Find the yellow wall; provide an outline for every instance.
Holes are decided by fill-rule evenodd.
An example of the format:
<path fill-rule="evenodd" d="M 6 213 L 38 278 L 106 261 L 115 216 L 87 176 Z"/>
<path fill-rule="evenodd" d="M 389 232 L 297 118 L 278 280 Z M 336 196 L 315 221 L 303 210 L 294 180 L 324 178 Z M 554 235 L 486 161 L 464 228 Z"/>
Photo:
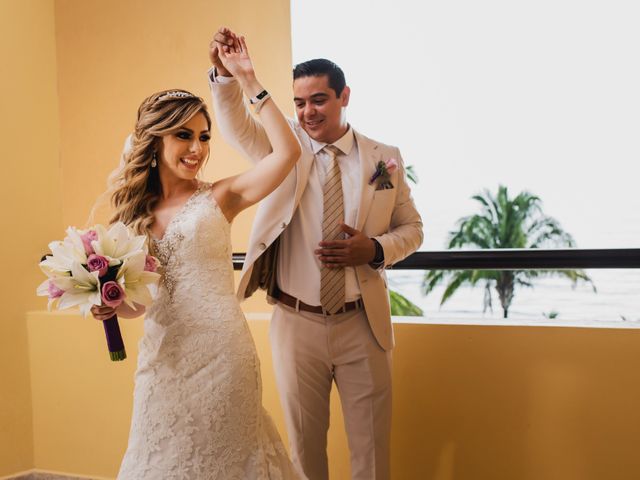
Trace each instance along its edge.
<path fill-rule="evenodd" d="M 397 480 L 427 479 L 432 480 L 630 480 L 638 477 L 640 458 L 636 453 L 640 422 L 640 378 L 637 348 L 640 332 L 631 330 L 530 327 L 446 326 L 395 324 L 397 345 L 394 351 L 394 397 L 392 441 L 392 479 Z M 136 343 L 142 332 L 140 320 L 121 321 L 130 358 L 120 364 L 109 362 L 100 325 L 71 315 L 32 312 L 28 319 L 33 388 L 35 461 L 37 468 L 113 478 L 127 444 Z M 280 432 L 285 433 L 270 358 L 267 320 L 249 321 L 261 357 L 265 405 L 273 415 Z M 348 480 L 349 463 L 339 404 L 334 395 L 329 453 L 332 480 Z"/>
<path fill-rule="evenodd" d="M 640 458 L 636 453 L 640 424 L 640 382 L 638 346 L 640 331 L 573 328 L 396 325 L 397 345 L 394 356 L 394 410 L 393 439 L 394 479 L 473 480 L 632 480 L 640 477 Z"/>
<path fill-rule="evenodd" d="M 57 0 L 56 5 L 56 39 L 59 75 L 61 142 L 63 181 L 63 224 L 84 224 L 98 188 L 102 188 L 109 172 L 117 166 L 124 139 L 133 130 L 138 106 L 145 97 L 156 91 L 169 88 L 184 88 L 201 96 L 210 104 L 206 72 L 210 65 L 208 58 L 208 43 L 219 26 L 226 25 L 246 34 L 249 47 L 259 78 L 286 111 L 292 112 L 289 1 L 283 0 L 230 2 L 222 0 L 189 0 L 179 4 L 171 0 L 111 0 L 107 2 L 78 0 Z M 210 181 L 244 170 L 250 165 L 221 140 L 214 127 L 211 156 L 204 177 Z M 234 250 L 245 251 L 253 210 L 242 214 L 235 222 L 233 232 Z"/>
<path fill-rule="evenodd" d="M 42 304 L 35 298 L 35 289 L 42 279 L 37 264 L 49 241 L 61 233 L 61 209 L 59 163 L 59 134 L 53 0 L 0 0 L 0 57 L 2 61 L 2 74 L 0 78 L 0 136 L 2 147 L 2 187 L 0 191 L 0 204 L 2 208 L 2 234 L 0 238 L 1 263 L 3 271 L 0 281 L 0 302 L 2 309 L 0 326 L 0 475 L 28 469 L 32 466 L 32 427 L 25 311 Z"/>

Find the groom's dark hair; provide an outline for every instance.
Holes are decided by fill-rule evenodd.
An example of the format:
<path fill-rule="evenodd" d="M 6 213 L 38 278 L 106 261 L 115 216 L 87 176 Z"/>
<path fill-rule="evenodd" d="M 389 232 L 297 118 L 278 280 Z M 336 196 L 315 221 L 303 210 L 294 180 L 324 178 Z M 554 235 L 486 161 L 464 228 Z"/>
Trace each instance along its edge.
<path fill-rule="evenodd" d="M 340 96 L 346 85 L 344 73 L 338 65 L 331 61 L 326 59 L 321 58 L 319 59 L 313 59 L 296 65 L 293 70 L 293 77 L 294 81 L 299 78 L 313 76 L 318 77 L 326 75 L 328 78 L 328 86 L 335 91 L 338 98 Z"/>

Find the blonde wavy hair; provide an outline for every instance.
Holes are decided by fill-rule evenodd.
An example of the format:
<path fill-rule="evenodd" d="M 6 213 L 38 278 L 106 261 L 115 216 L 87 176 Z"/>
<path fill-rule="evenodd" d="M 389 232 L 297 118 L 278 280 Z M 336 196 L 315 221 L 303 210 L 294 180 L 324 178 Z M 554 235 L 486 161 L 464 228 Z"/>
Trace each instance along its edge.
<path fill-rule="evenodd" d="M 161 145 L 161 137 L 173 133 L 199 113 L 204 113 L 210 131 L 211 119 L 203 100 L 187 91 L 174 89 L 158 92 L 145 99 L 139 107 L 136 125 L 131 141 L 131 148 L 125 152 L 123 160 L 124 164 L 110 179 L 110 197 L 113 213 L 110 219 L 110 224 L 120 221 L 131 227 L 139 234 L 150 236 L 150 228 L 154 221 L 153 211 L 161 196 L 162 190 L 157 166 L 152 168 L 151 164 Z"/>

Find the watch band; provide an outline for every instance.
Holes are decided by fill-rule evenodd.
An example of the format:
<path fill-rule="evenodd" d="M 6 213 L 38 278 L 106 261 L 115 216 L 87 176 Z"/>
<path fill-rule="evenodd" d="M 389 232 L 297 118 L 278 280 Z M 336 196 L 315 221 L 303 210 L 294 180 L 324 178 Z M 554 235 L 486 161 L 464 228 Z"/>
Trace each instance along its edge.
<path fill-rule="evenodd" d="M 249 100 L 250 104 L 254 105 L 258 103 L 270 95 L 269 94 L 266 90 L 263 89 L 263 90 L 253 97 L 252 96 Z"/>
<path fill-rule="evenodd" d="M 376 269 L 381 268 L 384 264 L 384 251 L 380 243 L 373 237 L 372 239 L 374 243 L 375 251 L 375 255 L 373 260 L 368 264 L 372 267 Z"/>

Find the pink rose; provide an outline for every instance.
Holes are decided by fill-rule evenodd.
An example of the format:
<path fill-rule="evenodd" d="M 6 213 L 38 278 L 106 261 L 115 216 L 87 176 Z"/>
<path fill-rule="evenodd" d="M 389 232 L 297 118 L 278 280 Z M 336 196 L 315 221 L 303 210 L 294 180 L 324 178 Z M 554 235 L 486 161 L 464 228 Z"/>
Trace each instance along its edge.
<path fill-rule="evenodd" d="M 48 295 L 50 299 L 53 299 L 61 297 L 65 292 L 61 289 L 56 286 L 52 281 L 49 281 L 48 286 Z"/>
<path fill-rule="evenodd" d="M 97 240 L 98 236 L 97 232 L 93 230 L 90 230 L 80 236 L 82 241 L 85 249 L 86 254 L 89 255 L 94 254 L 95 252 L 91 244 L 91 241 Z"/>
<path fill-rule="evenodd" d="M 117 282 L 113 281 L 107 281 L 102 287 L 102 301 L 104 305 L 114 308 L 116 308 L 123 302 L 125 297 L 125 293 L 123 289 Z"/>
<path fill-rule="evenodd" d="M 147 255 L 145 261 L 145 265 L 144 270 L 150 272 L 156 272 L 158 267 L 158 262 L 156 258 L 150 255 Z"/>
<path fill-rule="evenodd" d="M 90 272 L 98 271 L 100 277 L 104 276 L 107 273 L 109 265 L 107 258 L 96 254 L 90 254 L 87 260 L 87 267 Z"/>
<path fill-rule="evenodd" d="M 391 158 L 386 160 L 385 161 L 385 165 L 388 173 L 391 174 L 395 172 L 395 171 L 398 167 L 398 163 L 396 159 L 395 158 Z"/>

